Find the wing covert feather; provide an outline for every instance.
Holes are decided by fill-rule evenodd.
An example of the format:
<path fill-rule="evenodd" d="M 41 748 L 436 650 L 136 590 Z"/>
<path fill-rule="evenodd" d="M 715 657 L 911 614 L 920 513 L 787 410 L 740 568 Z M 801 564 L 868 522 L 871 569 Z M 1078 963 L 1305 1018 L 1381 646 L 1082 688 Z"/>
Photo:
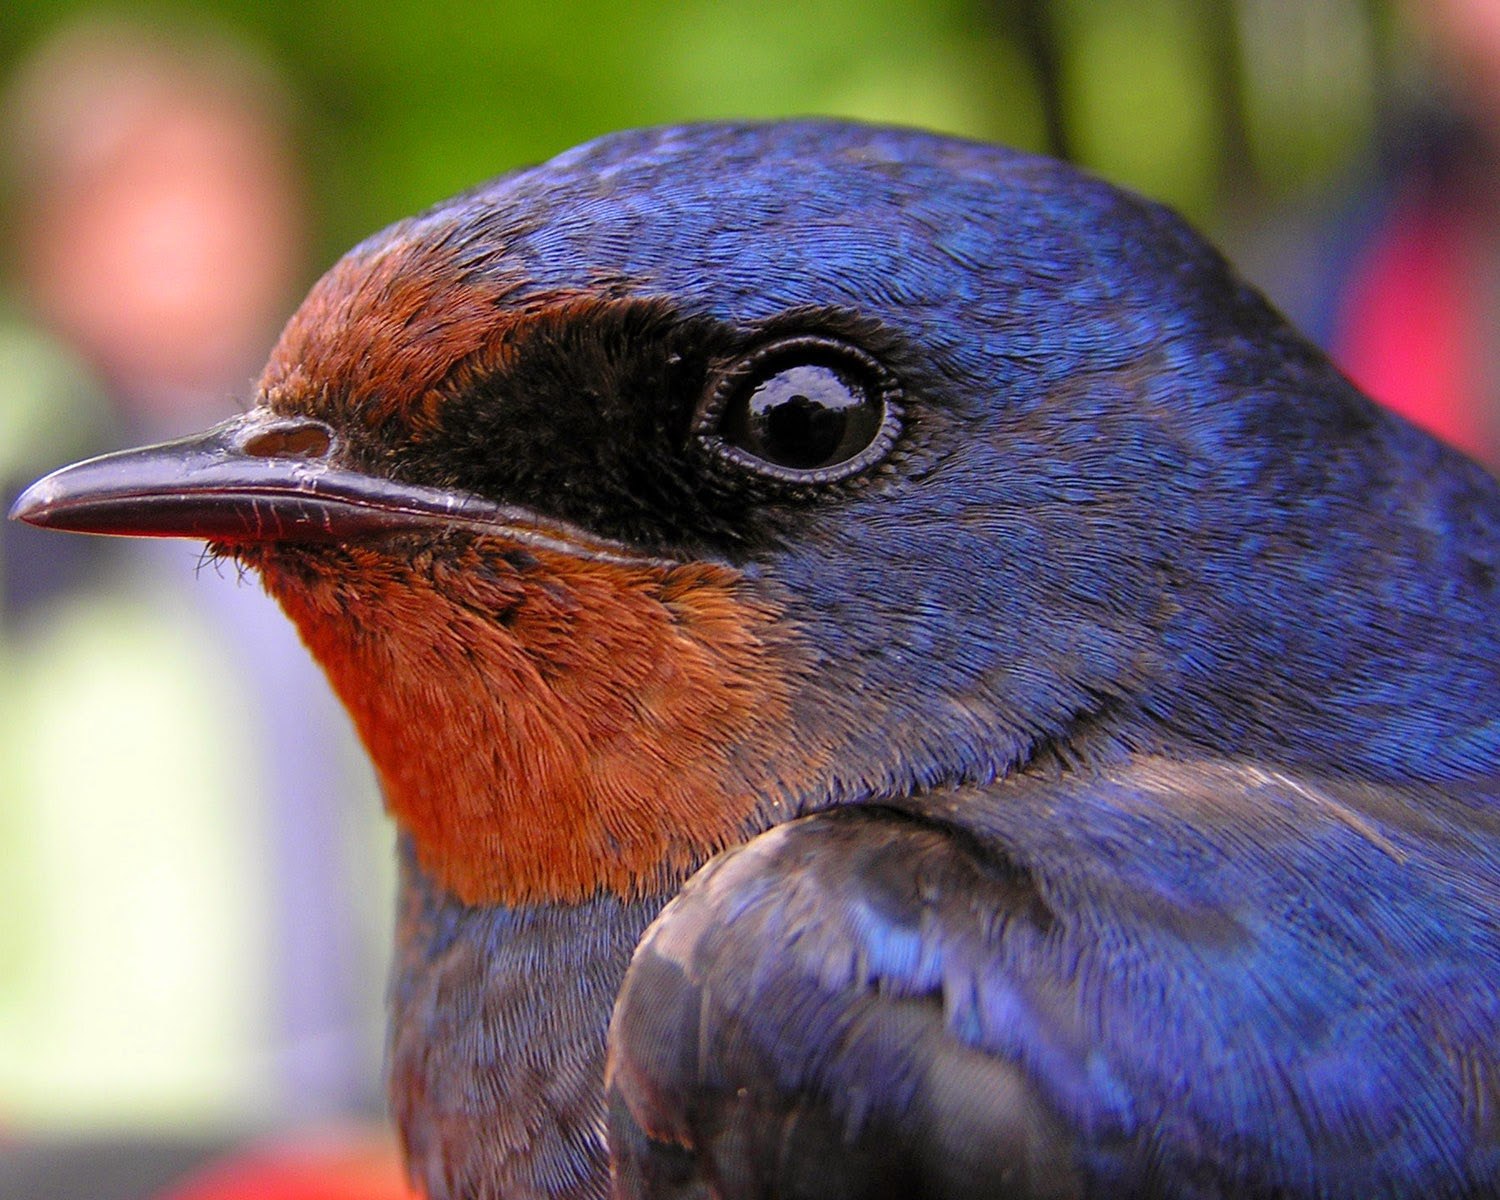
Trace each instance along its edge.
<path fill-rule="evenodd" d="M 709 864 L 660 915 L 638 948 L 612 1022 L 608 1091 L 617 1194 L 658 1196 L 1359 1197 L 1494 1195 L 1500 1187 L 1499 823 L 1489 789 L 1328 784 L 1246 766 L 1143 759 L 1111 772 L 1014 779 L 876 806 L 835 809 L 780 826 Z"/>

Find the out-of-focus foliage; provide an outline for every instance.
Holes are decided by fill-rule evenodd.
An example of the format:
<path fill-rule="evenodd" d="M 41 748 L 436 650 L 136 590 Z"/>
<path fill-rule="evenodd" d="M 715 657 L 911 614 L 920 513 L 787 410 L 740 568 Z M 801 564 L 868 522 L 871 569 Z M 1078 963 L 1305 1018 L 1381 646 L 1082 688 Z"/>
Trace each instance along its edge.
<path fill-rule="evenodd" d="M 1071 155 L 1113 178 L 1208 218 L 1227 190 L 1243 199 L 1245 182 L 1282 189 L 1328 177 L 1355 151 L 1373 121 L 1388 4 L 1375 0 L 780 0 L 751 6 L 715 0 L 583 0 L 477 5 L 457 0 L 398 0 L 361 6 L 324 0 L 203 0 L 189 8 L 112 9 L 169 28 L 204 23 L 235 32 L 282 69 L 296 106 L 319 205 L 324 260 L 380 225 L 506 168 L 539 159 L 593 135 L 626 126 L 699 118 L 826 113 L 922 125 Z M 10 0 L 0 31 L 0 73 L 61 22 L 99 7 L 62 0 Z"/>
<path fill-rule="evenodd" d="M 620 127 L 686 119 L 820 112 L 908 122 L 1030 145 L 1040 144 L 1034 90 L 1025 60 L 974 6 L 943 0 L 826 0 L 746 6 L 703 1 L 622 5 L 596 0 L 554 4 L 391 3 L 362 6 L 321 1 L 266 3 L 223 0 L 158 15 L 164 27 L 205 21 L 237 31 L 283 70 L 295 97 L 330 254 L 388 221 L 514 165 L 541 159 L 575 142 Z M 92 10 L 51 0 L 15 0 L 0 27 L 0 69 L 53 27 L 67 10 Z"/>

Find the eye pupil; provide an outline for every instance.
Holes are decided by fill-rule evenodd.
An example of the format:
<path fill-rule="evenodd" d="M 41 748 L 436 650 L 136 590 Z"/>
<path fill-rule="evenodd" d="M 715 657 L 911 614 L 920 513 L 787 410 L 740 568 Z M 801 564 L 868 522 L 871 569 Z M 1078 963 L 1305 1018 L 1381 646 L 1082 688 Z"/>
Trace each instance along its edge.
<path fill-rule="evenodd" d="M 856 343 L 826 334 L 790 334 L 760 343 L 720 369 L 698 412 L 695 432 L 703 448 L 741 477 L 751 475 L 801 487 L 829 484 L 862 473 L 886 458 L 902 426 L 901 390 L 895 375 L 880 361 Z"/>
<path fill-rule="evenodd" d="M 782 402 L 763 406 L 757 411 L 757 398 L 767 389 L 759 389 L 757 396 L 752 396 L 750 407 L 753 421 L 762 421 L 761 442 L 776 451 L 774 458 L 788 466 L 804 469 L 826 462 L 841 442 L 845 423 L 843 412 L 819 404 L 804 394 L 793 395 Z"/>
<path fill-rule="evenodd" d="M 858 452 L 874 437 L 880 426 L 880 405 L 873 403 L 859 384 L 830 367 L 812 364 L 795 366 L 773 373 L 750 392 L 744 407 L 731 412 L 724 432 L 730 441 L 775 464 L 797 470 L 807 470 L 838 463 Z"/>

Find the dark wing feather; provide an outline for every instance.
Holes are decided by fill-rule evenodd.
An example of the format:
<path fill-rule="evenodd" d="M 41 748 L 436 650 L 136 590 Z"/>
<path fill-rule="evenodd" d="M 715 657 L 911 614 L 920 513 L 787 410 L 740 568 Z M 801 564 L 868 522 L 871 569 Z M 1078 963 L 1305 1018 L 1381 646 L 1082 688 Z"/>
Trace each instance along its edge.
<path fill-rule="evenodd" d="M 1017 779 L 875 807 L 837 809 L 781 826 L 712 862 L 659 917 L 636 952 L 612 1022 L 608 1091 L 617 1194 L 628 1196 L 1381 1197 L 1471 1197 L 1500 1195 L 1500 820 L 1489 789 L 1325 784 L 1244 766 L 1142 761 L 1110 773 Z"/>

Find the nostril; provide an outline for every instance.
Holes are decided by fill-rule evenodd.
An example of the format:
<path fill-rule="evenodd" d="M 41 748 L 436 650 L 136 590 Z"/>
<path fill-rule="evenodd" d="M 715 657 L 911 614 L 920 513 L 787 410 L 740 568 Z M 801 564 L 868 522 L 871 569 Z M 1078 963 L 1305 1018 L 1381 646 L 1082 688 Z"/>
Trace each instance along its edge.
<path fill-rule="evenodd" d="M 312 421 L 263 429 L 248 438 L 242 443 L 242 450 L 247 454 L 258 457 L 315 459 L 327 456 L 332 446 L 332 433 L 326 426 Z"/>

